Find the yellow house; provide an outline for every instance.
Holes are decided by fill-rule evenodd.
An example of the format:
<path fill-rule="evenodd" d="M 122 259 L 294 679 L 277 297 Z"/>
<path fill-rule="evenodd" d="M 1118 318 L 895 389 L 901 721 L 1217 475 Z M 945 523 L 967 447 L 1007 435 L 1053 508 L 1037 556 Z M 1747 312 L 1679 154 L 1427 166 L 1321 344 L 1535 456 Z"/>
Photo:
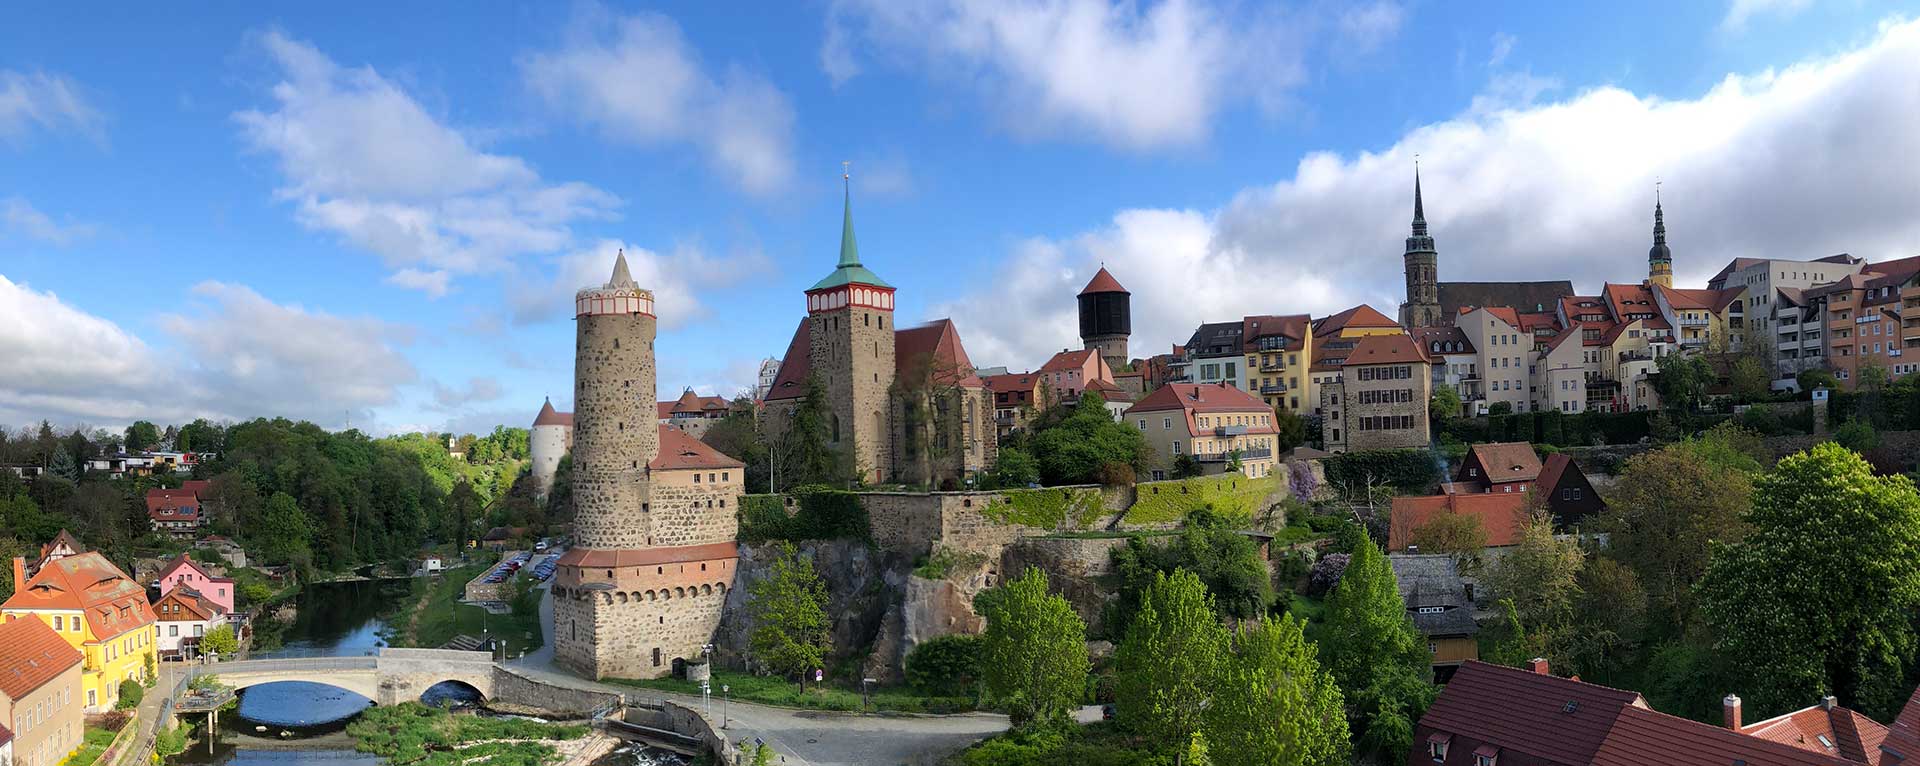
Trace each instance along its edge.
<path fill-rule="evenodd" d="M 1365 304 L 1357 306 L 1312 322 L 1310 334 L 1305 343 L 1310 360 L 1303 391 L 1306 411 L 1319 411 L 1320 385 L 1338 382 L 1341 378 L 1340 367 L 1361 338 L 1378 335 L 1397 335 L 1405 332 L 1395 320 Z"/>
<path fill-rule="evenodd" d="M 118 699 L 119 684 L 125 680 L 145 681 L 152 674 L 157 659 L 154 638 L 155 617 L 147 601 L 144 589 L 98 552 L 86 552 L 47 563 L 30 579 L 25 577 L 25 559 L 14 559 L 15 594 L 0 605 L 0 620 L 10 621 L 30 617 L 40 619 L 84 655 L 81 684 L 86 713 L 110 711 Z"/>

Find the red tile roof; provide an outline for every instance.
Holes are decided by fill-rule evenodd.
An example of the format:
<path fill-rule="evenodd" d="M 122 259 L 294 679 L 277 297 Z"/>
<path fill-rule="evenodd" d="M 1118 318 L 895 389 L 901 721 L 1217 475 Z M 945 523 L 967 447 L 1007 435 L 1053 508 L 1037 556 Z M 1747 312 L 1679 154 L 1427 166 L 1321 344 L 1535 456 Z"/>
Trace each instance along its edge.
<path fill-rule="evenodd" d="M 224 609 L 195 590 L 185 587 L 174 588 L 153 605 L 157 621 L 169 622 L 205 621 L 214 619 L 224 613 Z"/>
<path fill-rule="evenodd" d="M 49 562 L 29 581 L 26 587 L 17 591 L 0 608 L 84 611 L 96 640 L 106 640 L 151 624 L 153 615 L 145 596 L 145 589 L 136 583 L 98 552 L 87 552 Z"/>
<path fill-rule="evenodd" d="M 1887 747 L 1901 754 L 1910 760 L 1920 757 L 1920 688 L 1917 687 L 1894 721 L 1887 729 L 1883 744 Z"/>
<path fill-rule="evenodd" d="M 535 427 L 555 425 L 569 427 L 573 425 L 572 413 L 562 413 L 555 410 L 549 399 L 544 402 L 533 423 Z"/>
<path fill-rule="evenodd" d="M 1557 486 L 1569 467 L 1573 467 L 1576 472 L 1578 467 L 1574 467 L 1570 457 L 1563 453 L 1555 453 L 1548 456 L 1538 474 L 1536 484 L 1544 490 L 1550 491 Z"/>
<path fill-rule="evenodd" d="M 1272 409 L 1255 396 L 1232 386 L 1219 384 L 1170 383 L 1142 397 L 1122 414 L 1121 418 L 1152 412 L 1183 411 L 1189 436 L 1201 433 L 1194 417 L 1196 413 L 1229 413 L 1272 414 Z M 1248 426 L 1247 433 L 1254 434 L 1276 433 L 1275 427 L 1270 417 L 1263 426 Z"/>
<path fill-rule="evenodd" d="M 1086 383 L 1083 392 L 1099 393 L 1104 401 L 1111 403 L 1120 402 L 1127 402 L 1133 400 L 1130 392 L 1113 383 L 1104 380 L 1096 379 Z"/>
<path fill-rule="evenodd" d="M 1556 314 L 1549 312 L 1529 312 L 1518 314 L 1520 330 L 1531 333 L 1538 329 L 1558 330 L 1560 324 Z"/>
<path fill-rule="evenodd" d="M 1641 766 L 1648 764 L 1679 766 L 1726 766 L 1741 762 L 1757 766 L 1858 766 L 1842 758 L 1816 753 L 1716 726 L 1660 713 L 1646 707 L 1623 707 L 1613 727 L 1591 761 L 1594 766 Z"/>
<path fill-rule="evenodd" d="M 163 567 L 157 579 L 164 581 L 173 577 L 180 568 L 189 568 L 211 582 L 219 582 L 230 583 L 234 581 L 229 578 L 217 577 L 211 574 L 190 558 L 190 554 L 183 552 L 172 559 Z"/>
<path fill-rule="evenodd" d="M 1527 442 L 1474 444 L 1469 450 L 1469 456 L 1477 459 L 1486 475 L 1484 479 L 1490 483 L 1529 481 L 1539 478 L 1542 468 L 1542 464 L 1531 444 Z"/>
<path fill-rule="evenodd" d="M 1038 372 L 1048 372 L 1078 370 L 1083 368 L 1090 358 L 1097 357 L 1097 351 L 1090 349 L 1085 349 L 1077 351 L 1068 350 L 1057 353 L 1039 368 Z"/>
<path fill-rule="evenodd" d="M 1459 668 L 1418 723 L 1421 728 L 1469 738 L 1542 761 L 1571 765 L 1591 763 L 1623 710 L 1645 703 L 1639 694 L 1504 666 L 1468 661 Z M 1458 749 L 1450 748 L 1448 763 L 1473 763 L 1471 758 L 1453 758 Z M 1417 738 L 1416 748 L 1425 750 L 1424 738 Z"/>
<path fill-rule="evenodd" d="M 926 371 L 943 385 L 957 385 L 963 387 L 979 387 L 983 385 L 980 379 L 973 374 L 973 366 L 967 355 L 956 328 L 952 320 L 943 318 L 915 328 L 895 332 L 896 375 L 909 379 L 915 377 L 916 365 L 927 365 Z"/>
<path fill-rule="evenodd" d="M 1344 366 L 1349 367 L 1382 364 L 1426 363 L 1430 361 L 1420 346 L 1408 335 L 1371 335 L 1360 338 L 1356 346 L 1347 354 Z"/>
<path fill-rule="evenodd" d="M 583 548 L 572 548 L 562 555 L 558 563 L 563 566 L 604 567 L 654 566 L 658 565 L 737 558 L 738 552 L 735 543 L 724 542 L 703 545 L 633 550 L 591 550 Z"/>
<path fill-rule="evenodd" d="M 1400 551 L 1406 548 L 1414 531 L 1444 512 L 1476 516 L 1486 534 L 1486 545 L 1490 547 L 1512 546 L 1519 542 L 1520 532 L 1528 520 L 1527 493 L 1493 493 L 1449 494 L 1429 496 L 1400 496 L 1392 499 L 1388 550 Z"/>
<path fill-rule="evenodd" d="M 1101 267 L 1078 295 L 1085 295 L 1099 293 L 1129 293 L 1104 267 Z"/>
<path fill-rule="evenodd" d="M 1670 288 L 1656 285 L 1655 288 L 1670 307 L 1677 309 L 1688 309 L 1716 311 L 1722 310 L 1737 300 L 1744 291 L 1744 287 L 1720 290 L 1689 288 Z"/>
<path fill-rule="evenodd" d="M 1835 703 L 1830 698 L 1821 703 L 1770 719 L 1744 726 L 1740 729 L 1741 733 L 1792 746 L 1803 750 L 1869 764 L 1879 764 L 1879 745 L 1885 739 L 1887 728 Z"/>
<path fill-rule="evenodd" d="M 70 644 L 41 619 L 31 616 L 19 616 L 0 625 L 0 693 L 17 702 L 84 660 L 84 654 Z"/>
<path fill-rule="evenodd" d="M 810 371 L 809 319 L 804 317 L 799 322 L 772 385 L 764 398 L 770 401 L 802 398 L 805 394 Z"/>
<path fill-rule="evenodd" d="M 197 520 L 200 515 L 199 500 L 193 492 L 183 489 L 166 489 L 156 488 L 147 490 L 145 499 L 150 517 L 157 520 Z"/>
<path fill-rule="evenodd" d="M 743 463 L 720 452 L 712 447 L 676 428 L 666 425 L 659 425 L 659 452 L 649 465 L 654 470 L 723 468 L 742 468 Z"/>
<path fill-rule="evenodd" d="M 1340 331 L 1348 327 L 1361 328 L 1377 328 L 1398 327 L 1398 323 L 1389 317 L 1368 305 L 1362 304 L 1321 319 L 1313 325 L 1313 335 L 1319 336 Z"/>
<path fill-rule="evenodd" d="M 730 402 L 726 398 L 719 396 L 699 396 L 690 389 L 686 389 L 676 401 L 658 403 L 661 417 L 669 417 L 673 414 L 692 415 L 704 415 L 715 412 L 723 413 L 731 408 Z"/>

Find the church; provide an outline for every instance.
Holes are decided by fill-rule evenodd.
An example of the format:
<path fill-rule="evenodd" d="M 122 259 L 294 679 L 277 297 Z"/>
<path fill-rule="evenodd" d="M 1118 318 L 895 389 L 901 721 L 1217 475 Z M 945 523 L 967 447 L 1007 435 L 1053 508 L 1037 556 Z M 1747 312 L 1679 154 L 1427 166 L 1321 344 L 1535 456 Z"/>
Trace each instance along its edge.
<path fill-rule="evenodd" d="M 1409 328 L 1452 326 L 1462 310 L 1478 307 L 1511 307 L 1521 312 L 1553 310 L 1563 298 L 1575 295 L 1569 280 L 1480 282 L 1438 282 L 1438 252 L 1425 220 L 1419 173 L 1416 165 L 1412 231 L 1406 239 L 1403 260 L 1407 299 L 1400 305 L 1399 320 L 1402 327 Z"/>
<path fill-rule="evenodd" d="M 839 260 L 834 269 L 805 292 L 807 315 L 799 322 L 763 405 L 761 427 L 770 441 L 784 437 L 794 413 L 806 398 L 812 380 L 825 395 L 830 445 L 845 452 L 858 476 L 868 484 L 904 484 L 957 489 L 968 474 L 986 469 L 996 457 L 997 441 L 992 394 L 974 370 L 953 320 L 944 318 L 903 330 L 895 322 L 895 288 L 862 264 L 852 221 L 849 188 L 845 195 Z"/>

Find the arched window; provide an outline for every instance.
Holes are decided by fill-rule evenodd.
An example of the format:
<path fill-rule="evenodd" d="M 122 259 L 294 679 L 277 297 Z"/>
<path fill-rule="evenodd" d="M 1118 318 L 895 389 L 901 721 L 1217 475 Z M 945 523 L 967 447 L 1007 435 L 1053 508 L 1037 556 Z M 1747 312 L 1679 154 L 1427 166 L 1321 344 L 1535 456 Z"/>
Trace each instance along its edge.
<path fill-rule="evenodd" d="M 840 441 L 841 435 L 840 422 L 837 414 L 830 415 L 831 429 L 831 441 L 836 442 Z"/>
<path fill-rule="evenodd" d="M 701 589 L 701 595 L 705 596 L 712 595 L 712 589 L 710 585 L 703 585 Z"/>

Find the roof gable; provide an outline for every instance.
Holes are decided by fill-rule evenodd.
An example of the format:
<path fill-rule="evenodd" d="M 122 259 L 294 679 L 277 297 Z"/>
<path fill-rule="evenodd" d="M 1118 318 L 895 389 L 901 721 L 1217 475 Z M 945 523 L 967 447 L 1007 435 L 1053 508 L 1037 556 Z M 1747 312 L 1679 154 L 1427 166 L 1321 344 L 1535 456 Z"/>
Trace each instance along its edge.
<path fill-rule="evenodd" d="M 684 432 L 669 425 L 658 425 L 658 454 L 648 465 L 655 470 L 695 469 L 712 468 L 741 468 L 743 464 Z"/>
<path fill-rule="evenodd" d="M 1443 733 L 1467 736 L 1515 752 L 1561 764 L 1591 764 L 1622 711 L 1645 703 L 1636 693 L 1571 680 L 1540 673 L 1470 660 L 1459 668 L 1418 724 Z"/>
<path fill-rule="evenodd" d="M 807 318 L 802 318 L 798 324 L 774 380 L 765 397 L 769 401 L 796 399 L 805 396 L 810 370 L 810 323 Z"/>
<path fill-rule="evenodd" d="M 1079 295 L 1086 295 L 1100 293 L 1129 293 L 1102 265 L 1084 288 L 1080 291 Z"/>
<path fill-rule="evenodd" d="M 1478 443 L 1470 448 L 1468 464 L 1479 464 L 1483 477 L 1464 477 L 1470 480 L 1484 480 L 1490 483 L 1502 483 L 1534 480 L 1539 477 L 1543 466 L 1531 444 L 1527 442 Z"/>
<path fill-rule="evenodd" d="M 83 661 L 83 655 L 39 618 L 26 616 L 0 624 L 0 693 L 17 702 Z"/>

